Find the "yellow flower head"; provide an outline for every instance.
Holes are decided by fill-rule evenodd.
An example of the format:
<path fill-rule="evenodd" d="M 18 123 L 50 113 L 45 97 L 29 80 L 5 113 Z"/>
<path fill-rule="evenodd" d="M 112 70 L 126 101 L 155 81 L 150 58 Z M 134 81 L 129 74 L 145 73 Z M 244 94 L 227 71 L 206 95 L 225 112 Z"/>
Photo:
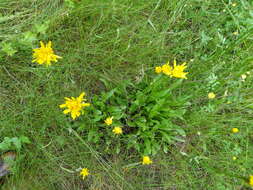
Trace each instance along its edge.
<path fill-rule="evenodd" d="M 161 73 L 162 71 L 162 67 L 158 66 L 159 67 L 155 67 L 155 72 L 157 73 Z"/>
<path fill-rule="evenodd" d="M 211 93 L 208 93 L 208 97 L 209 99 L 213 99 L 217 96 L 212 92 L 209 92 Z"/>
<path fill-rule="evenodd" d="M 46 45 L 41 41 L 40 43 L 41 47 L 36 49 L 33 49 L 34 53 L 33 54 L 33 58 L 34 58 L 32 62 L 37 62 L 39 64 L 46 64 L 44 65 L 49 66 L 51 65 L 51 61 L 57 62 L 57 58 L 58 59 L 62 57 L 55 55 L 53 50 L 51 46 L 52 46 L 52 42 L 50 40 Z"/>
<path fill-rule="evenodd" d="M 253 186 L 253 175 L 250 175 L 249 178 L 249 184 L 252 188 Z"/>
<path fill-rule="evenodd" d="M 168 63 L 163 65 L 162 68 L 162 72 L 167 75 L 170 76 L 172 76 L 172 68 L 169 64 L 169 61 Z"/>
<path fill-rule="evenodd" d="M 232 128 L 232 132 L 234 133 L 238 133 L 239 131 L 239 129 L 237 128 Z"/>
<path fill-rule="evenodd" d="M 181 65 L 176 65 L 176 60 L 174 60 L 174 64 L 172 68 L 172 66 L 170 66 L 169 62 L 163 65 L 161 66 L 163 67 L 157 67 L 155 68 L 155 72 L 158 73 L 162 72 L 167 75 L 171 77 L 181 78 L 183 79 L 187 79 L 186 74 L 187 76 L 188 72 L 184 72 L 184 71 L 187 67 L 185 62 Z"/>
<path fill-rule="evenodd" d="M 61 108 L 67 108 L 62 112 L 65 114 L 66 114 L 70 113 L 73 120 L 74 120 L 81 115 L 81 113 L 84 107 L 87 107 L 91 105 L 89 103 L 85 103 L 86 99 L 83 98 L 85 95 L 84 91 L 83 93 L 81 93 L 79 97 L 76 98 L 74 97 L 69 98 L 65 97 L 65 104 L 61 104 L 60 107 Z"/>
<path fill-rule="evenodd" d="M 113 133 L 118 135 L 123 133 L 122 128 L 120 127 L 114 127 L 113 132 Z"/>
<path fill-rule="evenodd" d="M 237 157 L 235 156 L 232 157 L 233 160 L 237 160 Z"/>
<path fill-rule="evenodd" d="M 109 126 L 110 125 L 113 123 L 113 117 L 109 117 L 104 120 L 105 124 Z"/>
<path fill-rule="evenodd" d="M 172 76 L 178 78 L 187 79 L 186 74 L 187 76 L 188 72 L 184 72 L 184 71 L 187 67 L 186 65 L 185 67 L 186 63 L 185 61 L 182 65 L 176 65 L 176 60 L 174 60 L 173 68 L 172 72 Z"/>
<path fill-rule="evenodd" d="M 234 8 L 237 4 L 236 3 L 232 3 L 232 5 Z"/>
<path fill-rule="evenodd" d="M 83 168 L 80 173 L 80 175 L 81 175 L 83 179 L 87 176 L 89 175 L 89 170 L 87 168 Z"/>
<path fill-rule="evenodd" d="M 148 165 L 153 163 L 149 156 L 143 156 L 143 159 L 142 164 L 144 165 Z"/>

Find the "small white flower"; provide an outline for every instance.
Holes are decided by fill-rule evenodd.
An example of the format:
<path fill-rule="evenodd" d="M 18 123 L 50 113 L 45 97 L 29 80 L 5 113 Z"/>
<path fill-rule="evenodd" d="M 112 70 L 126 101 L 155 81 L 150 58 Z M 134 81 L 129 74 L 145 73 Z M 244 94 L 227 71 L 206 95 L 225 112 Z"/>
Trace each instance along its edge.
<path fill-rule="evenodd" d="M 242 80 L 244 80 L 248 77 L 244 74 L 242 74 L 241 77 Z"/>

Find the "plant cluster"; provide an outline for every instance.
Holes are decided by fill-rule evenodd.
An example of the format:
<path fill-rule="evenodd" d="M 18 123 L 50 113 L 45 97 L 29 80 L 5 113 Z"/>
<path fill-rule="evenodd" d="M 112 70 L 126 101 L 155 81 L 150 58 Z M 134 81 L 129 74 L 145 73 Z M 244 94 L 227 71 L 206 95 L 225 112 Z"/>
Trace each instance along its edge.
<path fill-rule="evenodd" d="M 142 158 L 141 165 L 149 165 L 155 163 L 150 157 L 162 152 L 167 153 L 176 142 L 184 142 L 187 128 L 186 115 L 189 116 L 192 97 L 181 93 L 183 83 L 188 84 L 183 82 L 191 73 L 185 72 L 187 68 L 187 63 L 177 64 L 175 59 L 173 63 L 168 62 L 155 68 L 153 72 L 146 71 L 141 79 L 135 82 L 128 80 L 123 81 L 115 86 L 105 79 L 101 79 L 106 89 L 99 94 L 86 95 L 83 91 L 78 94 L 69 94 L 64 98 L 65 102 L 59 100 L 59 106 L 58 110 L 62 109 L 64 116 L 65 126 L 70 127 L 78 132 L 81 138 L 95 146 L 99 149 L 104 148 L 103 153 L 110 154 L 117 154 L 124 153 L 127 149 L 130 153 L 137 152 Z M 1 55 L 13 56 L 24 50 L 30 55 L 32 45 L 42 38 L 50 24 L 46 22 L 43 24 L 37 25 L 30 31 L 16 36 L 15 38 L 3 40 L 0 44 L 2 51 Z M 223 85 L 214 72 L 211 76 L 205 78 L 205 90 L 208 106 L 199 103 L 201 110 L 209 113 L 217 111 L 216 106 L 220 105 L 222 101 L 221 94 L 218 90 Z M 52 42 L 44 43 L 41 40 L 40 47 L 33 50 L 33 54 L 31 62 L 35 62 L 42 66 L 48 67 L 62 58 L 54 53 L 52 46 Z M 217 38 L 212 37 L 207 31 L 201 31 L 201 47 L 207 46 L 210 43 L 217 43 L 221 47 L 228 44 L 230 38 L 225 38 L 225 30 L 230 31 L 234 21 L 229 21 L 227 26 L 217 32 Z M 5 137 L 0 145 L 0 151 L 15 150 L 20 151 L 22 146 L 31 143 L 27 137 L 11 138 Z M 245 21 L 242 29 L 233 29 L 234 33 L 231 33 L 231 39 L 237 39 L 244 30 L 252 25 L 249 19 L 240 19 Z M 80 175 L 83 179 L 94 173 L 87 168 L 83 168 L 75 171 L 80 171 Z M 229 131 L 233 137 L 241 134 L 241 127 L 229 127 Z M 77 7 L 76 0 L 65 0 L 65 5 L 72 9 Z M 226 104 L 230 104 L 236 101 L 237 96 L 229 96 L 226 100 Z M 249 74 L 248 72 L 241 75 L 241 81 L 236 84 L 241 85 L 246 79 Z M 251 186 L 253 186 L 253 176 L 243 179 Z M 207 157 L 201 155 L 190 159 L 191 163 L 193 159 L 199 164 L 197 161 Z M 250 15 L 235 15 L 235 18 L 246 18 Z M 208 138 L 212 139 L 211 135 L 218 135 L 214 129 Z M 233 163 L 237 158 L 238 154 L 232 154 Z M 226 89 L 224 97 L 228 96 L 228 91 Z M 206 60 L 205 55 L 201 55 L 203 60 Z M 231 6 L 236 7 L 236 3 L 232 3 Z M 186 156 L 190 156 L 190 154 L 182 152 Z M 198 130 L 197 135 L 202 135 Z M 203 149 L 206 149 L 204 142 Z M 223 14 L 227 11 L 223 9 Z M 230 84 L 234 88 L 235 84 Z"/>
<path fill-rule="evenodd" d="M 86 114 L 85 119 L 81 120 L 79 130 L 86 132 L 88 141 L 99 144 L 104 141 L 107 146 L 106 150 L 112 153 L 115 152 L 119 153 L 121 148 L 134 149 L 142 155 L 154 155 L 160 150 L 161 150 L 167 153 L 171 144 L 172 144 L 176 141 L 184 141 L 185 133 L 183 125 L 184 125 L 184 116 L 188 102 L 188 97 L 180 96 L 176 96 L 176 91 L 182 82 L 180 79 L 174 83 L 172 83 L 167 76 L 159 75 L 154 78 L 150 83 L 148 79 L 144 80 L 137 84 L 130 81 L 126 81 L 115 88 L 107 92 L 104 92 L 100 95 L 94 95 L 92 98 L 92 104 Z M 123 130 L 122 135 L 114 135 L 113 132 L 116 126 Z"/>
<path fill-rule="evenodd" d="M 169 147 L 177 141 L 184 142 L 185 132 L 184 116 L 190 103 L 189 104 L 190 97 L 182 95 L 177 93 L 183 81 L 188 73 L 184 71 L 187 67 L 185 63 L 177 65 L 175 59 L 172 67 L 169 62 L 161 66 L 156 67 L 153 71 L 159 75 L 153 77 L 149 72 L 148 74 L 138 82 L 125 81 L 112 88 L 106 80 L 101 79 L 107 89 L 112 89 L 105 91 L 98 95 L 93 95 L 89 102 L 84 97 L 87 95 L 83 92 L 77 97 L 65 97 L 65 103 L 59 105 L 59 108 L 64 109 L 63 113 L 66 115 L 70 114 L 74 128 L 82 132 L 84 138 L 98 146 L 102 144 L 106 144 L 105 152 L 110 153 L 120 153 L 122 149 L 135 150 L 142 156 L 142 165 L 148 165 L 153 163 L 149 155 L 154 155 L 161 150 L 166 153 L 169 151 Z M 57 62 L 61 57 L 55 54 L 52 48 L 52 43 L 51 41 L 46 44 L 40 42 L 41 47 L 34 49 L 33 57 L 33 61 L 41 65 L 50 66 L 52 62 Z M 26 137 L 18 138 L 6 138 L 1 144 L 2 147 L 8 148 L 13 145 L 20 149 L 22 143 L 30 143 Z M 79 172 L 83 179 L 90 174 L 88 168 L 84 168 Z M 208 99 L 214 99 L 216 96 L 212 91 L 208 95 Z M 232 133 L 237 133 L 240 131 L 236 128 L 232 128 Z M 250 176 L 248 183 L 250 186 L 252 181 Z"/>

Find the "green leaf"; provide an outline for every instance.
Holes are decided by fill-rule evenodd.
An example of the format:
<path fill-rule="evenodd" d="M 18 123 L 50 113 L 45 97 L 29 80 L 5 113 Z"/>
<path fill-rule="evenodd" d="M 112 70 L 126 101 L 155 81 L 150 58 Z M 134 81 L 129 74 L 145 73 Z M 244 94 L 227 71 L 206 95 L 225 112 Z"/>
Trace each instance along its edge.
<path fill-rule="evenodd" d="M 103 92 L 101 95 L 102 101 L 105 102 L 114 95 L 114 94 L 116 90 L 117 89 L 112 89 L 111 91 L 107 92 Z"/>
<path fill-rule="evenodd" d="M 11 139 L 9 137 L 5 137 L 3 141 L 3 142 L 0 143 L 0 150 L 5 151 L 11 148 Z"/>
<path fill-rule="evenodd" d="M 98 143 L 99 138 L 98 131 L 94 130 L 90 130 L 88 133 L 88 141 L 96 143 L 97 141 Z"/>
<path fill-rule="evenodd" d="M 165 144 L 163 146 L 163 151 L 166 153 L 168 153 L 168 146 L 169 145 Z"/>
<path fill-rule="evenodd" d="M 180 128 L 175 128 L 175 129 L 178 133 L 180 135 L 184 137 L 186 136 L 186 134 L 184 130 Z"/>
<path fill-rule="evenodd" d="M 140 104 L 138 100 L 135 100 L 131 105 L 129 109 L 130 112 L 132 113 L 136 111 L 139 107 Z"/>
<path fill-rule="evenodd" d="M 171 131 L 171 130 L 173 127 L 173 125 L 171 121 L 165 118 L 165 120 L 164 118 L 161 122 L 160 129 L 167 131 Z"/>
<path fill-rule="evenodd" d="M 172 142 L 172 138 L 168 133 L 161 131 L 160 132 L 162 135 L 163 140 L 168 143 L 172 143 L 173 141 Z"/>
<path fill-rule="evenodd" d="M 161 145 L 158 143 L 153 141 L 152 144 L 152 155 L 154 155 L 161 149 Z"/>
<path fill-rule="evenodd" d="M 207 45 L 210 40 L 212 40 L 212 38 L 207 35 L 206 34 L 203 30 L 201 33 L 201 42 L 203 45 Z"/>
<path fill-rule="evenodd" d="M 159 111 L 161 107 L 162 106 L 158 104 L 154 104 L 156 105 L 152 106 L 152 108 L 149 113 L 149 118 L 152 118 L 159 115 L 160 112 Z"/>
<path fill-rule="evenodd" d="M 66 140 L 64 136 L 57 136 L 56 135 L 55 140 L 59 145 L 57 146 L 61 145 L 59 146 L 64 146 L 66 142 Z"/>
<path fill-rule="evenodd" d="M 150 155 L 152 150 L 151 149 L 151 143 L 149 139 L 145 139 L 144 142 L 144 146 L 145 146 L 144 150 L 144 154 L 146 155 Z"/>
<path fill-rule="evenodd" d="M 139 153 L 141 149 L 141 145 L 137 143 L 133 145 L 135 149 L 136 149 Z"/>
<path fill-rule="evenodd" d="M 108 112 L 118 114 L 116 113 L 120 113 L 123 111 L 119 108 L 121 107 L 115 106 L 109 106 L 108 108 Z"/>
<path fill-rule="evenodd" d="M 172 95 L 170 93 L 171 89 L 169 89 L 171 88 L 160 91 L 156 91 L 152 93 L 151 93 L 150 97 L 152 97 L 152 100 L 158 100 L 162 98 L 166 98 L 166 97 Z M 164 100 L 166 99 L 162 99 Z"/>
<path fill-rule="evenodd" d="M 138 91 L 136 94 L 136 102 L 139 106 L 143 105 L 148 97 L 146 96 L 147 95 L 142 92 L 143 91 Z"/>
<path fill-rule="evenodd" d="M 64 2 L 67 7 L 72 9 L 75 8 L 75 2 L 74 4 L 73 0 L 64 0 Z"/>
<path fill-rule="evenodd" d="M 14 145 L 17 149 L 18 150 L 20 150 L 22 145 L 21 142 L 21 140 L 19 138 L 15 137 L 11 139 Z"/>
<path fill-rule="evenodd" d="M 184 118 L 182 116 L 185 114 L 186 110 L 182 109 L 181 110 L 179 109 L 174 110 L 170 109 L 169 110 L 165 110 L 168 111 L 163 115 L 165 116 L 173 118 L 178 118 L 184 120 Z"/>
<path fill-rule="evenodd" d="M 136 136 L 134 135 L 129 135 L 127 141 L 128 141 L 127 148 L 128 149 L 132 148 L 132 146 L 133 148 L 135 144 L 139 144 L 136 142 Z"/>
<path fill-rule="evenodd" d="M 43 24 L 36 24 L 35 27 L 36 33 L 38 33 L 45 34 L 47 30 L 49 27 L 49 22 L 48 21 Z"/>
<path fill-rule="evenodd" d="M 172 137 L 172 139 L 180 142 L 185 142 L 185 140 L 181 138 L 177 137 Z"/>
<path fill-rule="evenodd" d="M 127 122 L 126 122 L 129 127 L 135 127 L 136 126 L 135 122 L 134 122 L 131 120 L 127 120 Z"/>
<path fill-rule="evenodd" d="M 8 56 L 12 56 L 18 51 L 13 48 L 11 43 L 2 43 L 2 51 L 5 52 Z"/>
<path fill-rule="evenodd" d="M 119 154 L 120 152 L 120 143 L 118 143 L 116 147 L 116 154 Z"/>
<path fill-rule="evenodd" d="M 23 34 L 24 38 L 22 39 L 23 43 L 27 44 L 31 44 L 35 41 L 37 41 L 36 33 L 35 35 L 33 32 L 29 31 L 27 32 L 26 32 Z"/>
<path fill-rule="evenodd" d="M 140 117 L 136 119 L 135 118 L 134 123 L 137 125 L 135 126 L 142 127 L 140 128 L 144 131 L 148 129 L 148 127 L 147 122 L 145 117 Z"/>
<path fill-rule="evenodd" d="M 100 110 L 94 110 L 93 113 L 93 119 L 91 119 L 95 122 L 100 121 L 104 116 Z"/>
<path fill-rule="evenodd" d="M 21 135 L 20 140 L 22 143 L 30 144 L 31 142 L 28 137 L 24 136 L 22 136 Z"/>

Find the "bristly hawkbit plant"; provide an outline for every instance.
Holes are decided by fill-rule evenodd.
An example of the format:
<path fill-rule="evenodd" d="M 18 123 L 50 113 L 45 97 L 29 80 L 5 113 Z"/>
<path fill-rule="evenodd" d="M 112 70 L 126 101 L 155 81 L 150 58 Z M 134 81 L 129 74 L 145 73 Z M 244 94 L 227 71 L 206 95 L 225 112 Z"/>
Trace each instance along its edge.
<path fill-rule="evenodd" d="M 188 97 L 177 94 L 177 88 L 180 88 L 183 79 L 172 79 L 165 75 L 158 75 L 150 82 L 143 80 L 138 84 L 128 81 L 122 82 L 118 87 L 114 88 L 108 92 L 104 92 L 100 95 L 93 96 L 92 105 L 85 119 L 82 120 L 83 124 L 79 125 L 79 130 L 87 132 L 87 137 L 88 141 L 99 144 L 104 141 L 107 146 L 106 150 L 111 153 L 114 152 L 119 153 L 121 148 L 134 149 L 142 155 L 154 155 L 160 150 L 168 153 L 169 146 L 177 141 L 184 141 L 185 133 L 183 126 L 184 116 L 188 102 Z M 109 117 L 107 116 L 113 117 L 113 121 L 110 126 L 106 125 L 104 121 Z M 122 131 L 121 131 L 120 135 L 115 135 L 114 127 L 120 127 Z"/>
<path fill-rule="evenodd" d="M 22 136 L 20 137 L 15 137 L 11 138 L 7 137 L 4 137 L 3 141 L 0 144 L 0 152 L 10 151 L 11 150 L 20 151 L 23 145 L 24 146 L 25 144 L 29 144 L 31 143 L 27 136 Z"/>

